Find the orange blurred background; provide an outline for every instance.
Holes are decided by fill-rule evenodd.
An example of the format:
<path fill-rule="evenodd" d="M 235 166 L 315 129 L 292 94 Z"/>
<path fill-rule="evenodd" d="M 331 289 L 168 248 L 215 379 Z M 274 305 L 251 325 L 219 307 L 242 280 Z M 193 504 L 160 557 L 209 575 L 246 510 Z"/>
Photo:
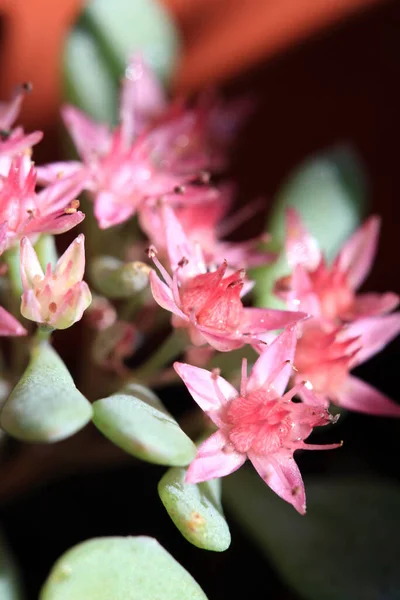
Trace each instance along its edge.
<path fill-rule="evenodd" d="M 267 59 L 311 34 L 357 11 L 364 9 L 380 0 L 223 0 L 162 0 L 175 18 L 184 40 L 184 51 L 176 78 L 176 87 L 182 91 L 190 91 L 210 83 L 215 83 L 244 70 L 252 64 Z M 25 103 L 23 117 L 27 126 L 47 130 L 56 116 L 60 98 L 60 64 L 63 45 L 67 31 L 76 18 L 83 4 L 82 0 L 0 0 L 1 35 L 0 90 L 2 97 L 6 97 L 17 83 L 28 80 L 33 82 L 35 91 L 29 101 Z"/>

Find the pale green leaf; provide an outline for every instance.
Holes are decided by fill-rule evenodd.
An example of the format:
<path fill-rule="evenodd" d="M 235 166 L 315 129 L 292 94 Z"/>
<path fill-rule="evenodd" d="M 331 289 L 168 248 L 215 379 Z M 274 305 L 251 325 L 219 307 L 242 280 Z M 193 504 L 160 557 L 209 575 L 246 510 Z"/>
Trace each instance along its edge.
<path fill-rule="evenodd" d="M 77 389 L 69 372 L 62 360 L 48 342 L 40 342 L 33 347 L 29 365 L 2 408 L 0 420 L 1 427 L 10 435 L 24 441 L 35 442 L 55 442 L 71 436 L 86 425 L 92 417 L 92 406 Z"/>
<path fill-rule="evenodd" d="M 189 484 L 185 482 L 186 469 L 180 468 L 173 468 L 168 470 L 159 482 L 158 491 L 161 499 L 170 517 L 183 536 L 191 543 L 200 548 L 219 552 L 227 549 L 231 541 L 229 527 L 224 517 L 220 500 L 220 480 L 213 480 L 198 484 Z"/>
<path fill-rule="evenodd" d="M 186 466 L 194 457 L 196 453 L 196 447 L 190 439 L 182 430 L 176 421 L 166 410 L 155 394 L 143 386 L 132 384 L 119 393 L 96 401 L 93 405 L 93 421 L 97 428 L 108 438 L 125 451 L 139 458 L 153 463 L 171 466 Z"/>
<path fill-rule="evenodd" d="M 194 579 L 155 539 L 148 537 L 110 537 L 93 539 L 80 544 L 67 551 L 55 564 L 41 592 L 39 600 L 207 600 L 206 596 Z"/>

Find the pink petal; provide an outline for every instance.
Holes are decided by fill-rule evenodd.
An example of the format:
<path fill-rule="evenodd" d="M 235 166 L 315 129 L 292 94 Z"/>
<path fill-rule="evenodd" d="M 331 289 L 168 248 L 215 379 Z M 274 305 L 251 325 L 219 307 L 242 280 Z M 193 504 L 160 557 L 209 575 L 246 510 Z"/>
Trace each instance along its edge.
<path fill-rule="evenodd" d="M 36 167 L 37 177 L 37 181 L 39 184 L 46 185 L 59 181 L 61 178 L 65 178 L 78 173 L 82 168 L 82 164 L 77 161 L 62 161 Z"/>
<path fill-rule="evenodd" d="M 291 452 L 286 450 L 283 450 L 271 456 L 260 456 L 249 452 L 248 456 L 250 460 L 260 476 L 275 493 L 293 506 L 302 516 L 306 511 L 306 502 L 304 485 L 301 474 Z"/>
<path fill-rule="evenodd" d="M 348 273 L 350 285 L 356 290 L 362 284 L 369 272 L 376 254 L 378 240 L 380 227 L 380 219 L 376 216 L 372 216 L 356 231 L 344 245 L 336 260 L 341 271 Z"/>
<path fill-rule="evenodd" d="M 93 153 L 100 154 L 107 151 L 110 141 L 110 134 L 107 126 L 96 122 L 89 117 L 85 113 L 70 105 L 65 105 L 61 110 L 62 117 L 67 128 L 71 136 L 79 154 L 85 161 L 90 161 Z"/>
<path fill-rule="evenodd" d="M 150 284 L 152 293 L 155 300 L 161 307 L 169 311 L 178 316 L 184 320 L 188 322 L 189 320 L 187 316 L 182 312 L 176 304 L 171 290 L 164 282 L 162 282 L 154 270 L 152 270 L 149 275 Z"/>
<path fill-rule="evenodd" d="M 314 270 L 317 266 L 321 258 L 321 254 L 316 239 L 312 237 L 305 227 L 297 210 L 291 207 L 286 209 L 286 253 L 288 262 L 290 267 L 294 267 L 299 264 L 310 270 Z"/>
<path fill-rule="evenodd" d="M 95 193 L 94 208 L 94 213 L 100 228 L 105 229 L 123 222 L 130 218 L 136 212 L 137 204 L 135 201 L 122 203 L 118 201 L 118 196 L 112 192 L 106 191 L 102 191 L 96 194 Z"/>
<path fill-rule="evenodd" d="M 345 318 L 354 319 L 356 318 L 374 316 L 390 312 L 398 306 L 399 302 L 399 296 L 391 292 L 382 294 L 370 293 L 357 295 L 349 317 L 345 314 Z"/>
<path fill-rule="evenodd" d="M 219 332 L 215 333 L 211 328 L 198 325 L 195 329 L 200 332 L 205 341 L 216 350 L 220 352 L 229 352 L 241 348 L 247 343 L 253 343 L 254 340 L 248 336 L 241 336 L 235 337 L 229 334 L 224 335 Z M 195 343 L 194 338 L 191 343 Z"/>
<path fill-rule="evenodd" d="M 124 136 L 127 143 L 131 143 L 134 135 L 138 133 L 150 121 L 156 117 L 164 110 L 166 102 L 164 91 L 158 79 L 150 68 L 145 63 L 141 56 L 136 55 L 130 61 L 126 69 L 125 76 L 122 86 L 120 104 L 120 119 Z"/>
<path fill-rule="evenodd" d="M 353 366 L 361 364 L 379 352 L 400 333 L 400 312 L 379 317 L 374 317 L 359 319 L 344 329 L 341 337 L 344 339 L 349 339 L 361 336 L 361 348 L 356 355 Z"/>
<path fill-rule="evenodd" d="M 304 313 L 295 311 L 289 311 L 272 309 L 254 308 L 243 308 L 243 319 L 240 328 L 242 333 L 246 333 L 254 335 L 262 334 L 270 330 L 277 330 L 292 326 L 294 324 L 308 317 L 308 315 Z"/>
<path fill-rule="evenodd" d="M 189 261 L 188 265 L 184 267 L 184 272 L 185 276 L 197 275 L 202 270 L 198 267 L 196 255 L 193 248 L 172 208 L 165 203 L 162 207 L 162 214 L 167 250 L 172 271 L 176 270 L 183 258 Z"/>
<path fill-rule="evenodd" d="M 38 277 L 41 279 L 44 277 L 44 274 L 36 253 L 30 241 L 27 237 L 21 238 L 20 247 L 20 271 L 22 283 L 24 290 L 31 289 L 34 285 L 33 280 Z"/>
<path fill-rule="evenodd" d="M 186 475 L 185 482 L 194 484 L 227 475 L 238 469 L 246 461 L 246 455 L 242 454 L 230 449 L 229 440 L 220 429 L 199 446 L 196 457 L 190 465 Z"/>
<path fill-rule="evenodd" d="M 183 363 L 175 362 L 173 366 L 175 370 L 182 379 L 193 398 L 203 411 L 207 412 L 208 414 L 218 410 L 229 401 L 238 396 L 238 393 L 232 385 L 220 376 L 216 376 L 210 371 Z M 212 418 L 212 414 L 208 415 Z"/>
<path fill-rule="evenodd" d="M 68 287 L 71 287 L 80 282 L 81 282 L 84 274 L 85 266 L 85 238 L 83 234 L 80 234 L 69 246 L 58 261 L 54 273 L 55 277 L 59 279 L 65 276 L 68 276 Z"/>
<path fill-rule="evenodd" d="M 337 404 L 346 409 L 368 414 L 380 416 L 396 417 L 400 417 L 400 405 L 394 402 L 379 391 L 363 381 L 353 376 L 349 376 L 342 388 L 337 395 Z"/>
<path fill-rule="evenodd" d="M 55 213 L 42 217 L 44 218 L 32 219 L 24 228 L 24 233 L 27 234 L 37 233 L 60 234 L 70 230 L 84 220 L 85 216 L 80 210 L 71 214 L 63 214 Z"/>
<path fill-rule="evenodd" d="M 268 380 L 272 373 L 278 369 L 279 373 L 272 382 L 275 389 L 280 397 L 286 389 L 289 379 L 292 374 L 292 365 L 294 358 L 297 340 L 296 327 L 285 329 L 271 344 L 266 346 L 264 350 L 253 366 L 248 382 L 247 387 L 248 391 L 256 390 L 262 387 Z M 287 365 L 285 361 L 290 361 Z M 279 372 L 280 366 L 282 368 Z"/>
<path fill-rule="evenodd" d="M 25 335 L 28 333 L 23 326 L 9 313 L 2 307 L 0 305 L 0 336 L 18 336 Z"/>

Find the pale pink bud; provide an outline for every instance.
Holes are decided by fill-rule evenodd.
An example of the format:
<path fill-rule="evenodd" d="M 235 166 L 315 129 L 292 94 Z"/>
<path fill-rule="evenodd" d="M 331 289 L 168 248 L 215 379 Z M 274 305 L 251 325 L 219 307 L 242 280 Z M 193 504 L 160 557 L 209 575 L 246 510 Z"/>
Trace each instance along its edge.
<path fill-rule="evenodd" d="M 84 235 L 80 234 L 71 244 L 60 258 L 54 270 L 48 265 L 44 274 L 35 251 L 29 239 L 25 237 L 21 240 L 21 277 L 24 290 L 21 303 L 21 312 L 24 317 L 39 324 L 43 324 L 56 329 L 66 329 L 82 318 L 84 310 L 90 305 L 92 298 L 88 285 L 82 281 L 85 265 Z"/>

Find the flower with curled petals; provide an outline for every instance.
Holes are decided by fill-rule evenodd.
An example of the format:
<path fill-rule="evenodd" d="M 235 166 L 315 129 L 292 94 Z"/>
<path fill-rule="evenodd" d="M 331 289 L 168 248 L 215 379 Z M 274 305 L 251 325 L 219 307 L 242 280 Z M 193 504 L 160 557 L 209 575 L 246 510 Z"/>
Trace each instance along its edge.
<path fill-rule="evenodd" d="M 321 446 L 307 444 L 303 441 L 310 435 L 314 427 L 327 424 L 334 420 L 314 395 L 307 382 L 300 383 L 284 394 L 292 369 L 291 363 L 294 354 L 296 342 L 296 331 L 291 327 L 278 336 L 263 352 L 254 365 L 247 379 L 247 361 L 243 361 L 242 378 L 239 392 L 217 373 L 182 363 L 175 363 L 174 367 L 196 402 L 215 424 L 219 430 L 199 446 L 196 457 L 189 467 L 186 477 L 187 483 L 196 483 L 227 475 L 238 469 L 248 458 L 267 485 L 282 498 L 294 506 L 303 515 L 306 508 L 304 484 L 293 455 L 296 450 L 303 449 L 309 450 L 338 448 L 341 444 L 332 444 Z M 291 398 L 302 391 L 303 401 L 294 403 Z"/>
<path fill-rule="evenodd" d="M 186 328 L 193 344 L 199 346 L 207 343 L 217 350 L 225 352 L 242 347 L 246 343 L 254 343 L 258 335 L 267 331 L 284 328 L 306 317 L 304 313 L 269 309 L 249 308 L 243 306 L 241 299 L 244 289 L 249 287 L 243 270 L 229 272 L 226 260 L 215 271 L 208 271 L 201 249 L 198 245 L 192 246 L 170 206 L 165 208 L 167 218 L 165 234 L 169 259 L 173 275 L 171 276 L 157 259 L 155 248 L 150 248 L 150 255 L 164 278 L 163 282 L 153 269 L 150 274 L 150 281 L 153 297 L 159 305 L 173 313 L 172 322 L 174 327 Z"/>
<path fill-rule="evenodd" d="M 86 283 L 82 281 L 85 264 L 84 237 L 81 233 L 71 244 L 59 259 L 54 271 L 48 263 L 45 274 L 30 241 L 26 237 L 21 240 L 21 254 L 20 258 L 21 278 L 24 292 L 21 301 L 21 312 L 24 317 L 41 325 L 56 329 L 66 329 L 82 318 L 83 312 L 91 303 L 91 293 Z"/>

